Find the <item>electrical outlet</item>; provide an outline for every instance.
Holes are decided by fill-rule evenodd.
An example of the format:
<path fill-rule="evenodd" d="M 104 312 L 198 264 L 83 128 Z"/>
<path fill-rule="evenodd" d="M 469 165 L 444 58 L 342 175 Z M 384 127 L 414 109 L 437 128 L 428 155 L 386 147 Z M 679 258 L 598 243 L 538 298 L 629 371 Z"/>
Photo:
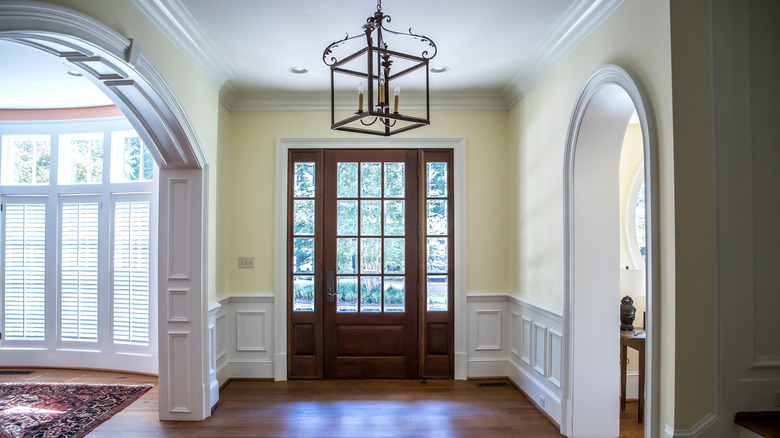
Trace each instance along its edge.
<path fill-rule="evenodd" d="M 545 406 L 545 398 L 543 396 L 539 396 L 539 403 L 540 407 L 544 408 Z"/>
<path fill-rule="evenodd" d="M 238 265 L 239 269 L 253 269 L 254 267 L 254 257 L 239 257 L 238 260 Z"/>

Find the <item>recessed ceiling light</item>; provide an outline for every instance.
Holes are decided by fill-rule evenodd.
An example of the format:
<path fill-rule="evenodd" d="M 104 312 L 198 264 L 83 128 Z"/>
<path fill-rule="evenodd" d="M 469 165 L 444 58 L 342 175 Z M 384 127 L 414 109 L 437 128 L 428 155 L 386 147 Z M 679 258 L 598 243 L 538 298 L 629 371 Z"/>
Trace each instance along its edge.
<path fill-rule="evenodd" d="M 429 70 L 433 73 L 442 73 L 446 72 L 450 70 L 450 68 L 446 66 L 432 66 Z"/>
<path fill-rule="evenodd" d="M 304 67 L 300 66 L 289 67 L 288 71 L 295 74 L 304 74 L 308 72 L 308 69 Z"/>
<path fill-rule="evenodd" d="M 79 71 L 73 70 L 66 70 L 65 73 L 71 76 L 78 77 L 84 76 Z"/>

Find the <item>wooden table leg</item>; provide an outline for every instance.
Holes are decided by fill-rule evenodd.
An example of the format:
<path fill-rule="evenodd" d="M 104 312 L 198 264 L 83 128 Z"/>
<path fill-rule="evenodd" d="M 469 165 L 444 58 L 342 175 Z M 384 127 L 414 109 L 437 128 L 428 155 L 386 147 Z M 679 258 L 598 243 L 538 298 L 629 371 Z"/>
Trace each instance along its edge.
<path fill-rule="evenodd" d="M 626 410 L 626 384 L 627 362 L 627 346 L 621 342 L 620 357 L 621 383 L 621 397 L 620 395 L 621 410 Z"/>

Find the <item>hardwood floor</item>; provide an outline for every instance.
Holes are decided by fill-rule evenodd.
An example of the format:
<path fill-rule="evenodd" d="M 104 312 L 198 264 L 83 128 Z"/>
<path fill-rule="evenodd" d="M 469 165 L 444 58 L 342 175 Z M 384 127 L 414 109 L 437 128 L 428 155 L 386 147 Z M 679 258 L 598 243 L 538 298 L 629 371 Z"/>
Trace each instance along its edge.
<path fill-rule="evenodd" d="M 534 438 L 561 437 L 558 432 L 514 387 L 477 388 L 474 381 L 428 381 L 427 385 L 415 380 L 343 381 L 296 381 L 282 382 L 233 380 L 220 393 L 220 405 L 211 418 L 203 422 L 160 422 L 157 418 L 158 406 L 157 377 L 125 373 L 84 370 L 37 369 L 31 375 L 0 375 L 0 381 L 151 384 L 156 386 L 130 406 L 94 430 L 88 437 L 359 437 L 383 436 L 388 437 L 525 437 Z M 628 402 L 626 411 L 621 412 L 620 438 L 643 438 L 643 423 L 638 423 L 636 402 Z"/>
<path fill-rule="evenodd" d="M 282 382 L 233 380 L 220 393 L 220 404 L 211 417 L 202 422 L 157 421 L 158 395 L 156 387 L 90 433 L 88 438 L 107 437 L 332 437 L 506 437 L 557 438 L 561 436 L 556 428 L 545 418 L 512 386 L 478 388 L 475 381 L 429 381 L 424 384 L 417 380 L 325 381 L 294 381 Z M 156 377 L 100 371 L 36 369 L 32 375 L 1 375 L 0 381 L 25 381 L 140 384 L 157 382 Z"/>
<path fill-rule="evenodd" d="M 625 411 L 621 411 L 620 420 L 620 438 L 644 438 L 644 423 L 638 423 L 638 417 L 637 402 L 633 401 L 627 400 Z"/>

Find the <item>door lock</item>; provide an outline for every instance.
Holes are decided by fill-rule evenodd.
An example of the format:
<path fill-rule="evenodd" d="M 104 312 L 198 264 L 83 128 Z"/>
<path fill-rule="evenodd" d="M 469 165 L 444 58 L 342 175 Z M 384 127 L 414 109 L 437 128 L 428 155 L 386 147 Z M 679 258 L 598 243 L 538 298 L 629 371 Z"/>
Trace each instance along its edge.
<path fill-rule="evenodd" d="M 325 276 L 325 297 L 327 302 L 335 302 L 337 294 L 335 284 L 335 271 L 326 271 Z"/>

